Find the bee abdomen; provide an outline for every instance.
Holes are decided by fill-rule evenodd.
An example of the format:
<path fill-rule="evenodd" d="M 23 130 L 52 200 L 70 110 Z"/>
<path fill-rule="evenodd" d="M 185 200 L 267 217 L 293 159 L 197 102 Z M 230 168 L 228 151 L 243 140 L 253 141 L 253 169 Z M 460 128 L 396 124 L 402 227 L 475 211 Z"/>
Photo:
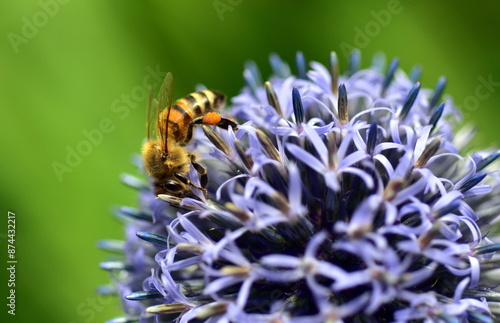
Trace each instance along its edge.
<path fill-rule="evenodd" d="M 211 101 L 212 107 L 213 110 L 217 110 L 221 109 L 225 102 L 226 98 L 224 94 L 218 91 L 214 90 L 204 90 L 206 91 L 202 91 L 202 93 L 208 92 L 212 94 L 213 95 L 213 99 Z"/>
<path fill-rule="evenodd" d="M 209 90 L 202 90 L 204 91 L 194 92 L 176 101 L 172 106 L 168 117 L 169 129 L 173 135 L 174 138 L 179 141 L 184 141 L 189 124 L 196 118 L 206 115 L 207 113 L 219 110 L 225 102 L 225 97 L 221 92 Z"/>
<path fill-rule="evenodd" d="M 225 96 L 221 92 L 209 90 L 203 90 L 205 91 L 196 92 L 192 93 L 174 103 L 184 108 L 186 111 L 193 119 L 215 110 L 219 110 L 223 105 L 225 101 Z"/>

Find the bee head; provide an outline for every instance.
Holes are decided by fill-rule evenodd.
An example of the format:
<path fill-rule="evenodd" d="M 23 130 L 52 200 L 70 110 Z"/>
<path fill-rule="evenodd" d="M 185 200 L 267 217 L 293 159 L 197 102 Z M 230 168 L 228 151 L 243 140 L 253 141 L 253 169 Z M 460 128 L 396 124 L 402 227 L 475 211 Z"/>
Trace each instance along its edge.
<path fill-rule="evenodd" d="M 179 179 L 179 175 L 184 176 L 189 171 L 190 160 L 187 152 L 182 146 L 170 144 L 168 148 L 168 153 L 165 153 L 165 151 L 157 141 L 149 141 L 144 144 L 142 152 L 144 168 L 147 174 L 155 180 L 155 185 L 157 188 L 155 191 L 156 194 L 166 193 L 175 194 L 183 191 L 187 189 L 184 183 Z"/>

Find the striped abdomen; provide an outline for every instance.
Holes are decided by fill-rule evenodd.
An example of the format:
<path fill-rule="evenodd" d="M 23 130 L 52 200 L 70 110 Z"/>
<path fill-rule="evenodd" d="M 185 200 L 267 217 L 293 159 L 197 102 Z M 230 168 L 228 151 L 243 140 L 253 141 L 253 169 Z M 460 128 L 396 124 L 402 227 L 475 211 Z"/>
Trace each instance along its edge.
<path fill-rule="evenodd" d="M 174 139 L 182 145 L 186 144 L 190 138 L 187 138 L 187 134 L 190 123 L 195 119 L 203 116 L 209 112 L 219 110 L 224 104 L 225 100 L 225 96 L 221 93 L 217 91 L 207 90 L 192 93 L 174 102 L 171 108 L 169 116 L 169 137 Z M 162 117 L 166 118 L 168 112 L 166 108 L 162 113 Z"/>

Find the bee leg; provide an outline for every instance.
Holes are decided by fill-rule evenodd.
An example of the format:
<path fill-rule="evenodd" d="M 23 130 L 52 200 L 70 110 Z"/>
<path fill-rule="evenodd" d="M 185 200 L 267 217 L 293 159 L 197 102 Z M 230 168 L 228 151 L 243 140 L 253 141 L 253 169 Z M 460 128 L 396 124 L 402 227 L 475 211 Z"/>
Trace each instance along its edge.
<path fill-rule="evenodd" d="M 191 162 L 192 165 L 195 170 L 199 173 L 200 177 L 200 183 L 201 187 L 205 189 L 207 187 L 208 183 L 208 177 L 206 168 L 200 164 L 196 161 L 196 157 L 194 155 L 190 154 Z"/>
<path fill-rule="evenodd" d="M 188 142 L 191 140 L 194 126 L 206 124 L 207 124 L 205 119 L 205 123 L 204 120 L 205 116 L 201 116 L 196 118 L 189 123 L 185 141 Z"/>
<path fill-rule="evenodd" d="M 185 142 L 189 142 L 192 137 L 193 127 L 199 125 L 214 125 L 226 130 L 231 126 L 235 131 L 238 125 L 235 121 L 228 118 L 221 117 L 219 113 L 215 112 L 210 112 L 203 116 L 198 117 L 191 121 L 188 127 L 186 138 Z"/>
<path fill-rule="evenodd" d="M 188 127 L 186 135 L 185 143 L 187 143 L 191 140 L 193 131 L 193 128 L 195 124 L 194 122 L 198 120 L 198 119 L 202 119 L 202 117 L 198 118 L 195 118 L 188 126 Z"/>
<path fill-rule="evenodd" d="M 205 198 L 209 198 L 207 189 L 206 188 L 208 184 L 208 177 L 206 168 L 202 165 L 197 162 L 196 160 L 196 156 L 193 154 L 189 154 L 193 168 L 197 171 L 200 176 L 200 185 L 201 185 L 200 189 L 204 192 Z"/>
<path fill-rule="evenodd" d="M 208 177 L 206 168 L 200 164 L 196 161 L 196 156 L 193 154 L 189 154 L 189 157 L 191 161 L 191 163 L 193 167 L 200 175 L 200 186 L 196 185 L 189 180 L 185 175 L 176 173 L 175 175 L 179 180 L 185 184 L 200 190 L 204 193 L 205 198 L 207 199 L 209 198 L 207 189 L 206 188 L 208 184 Z"/>
<path fill-rule="evenodd" d="M 230 127 L 232 127 L 234 131 L 235 130 L 237 129 L 238 123 L 237 123 L 233 120 L 226 118 L 221 118 L 221 121 L 215 125 L 226 130 Z"/>
<path fill-rule="evenodd" d="M 193 183 L 184 175 L 179 173 L 175 173 L 174 176 L 180 181 L 186 185 L 193 187 L 202 191 L 203 191 L 205 196 L 207 197 L 207 190 L 203 187 L 198 186 Z"/>

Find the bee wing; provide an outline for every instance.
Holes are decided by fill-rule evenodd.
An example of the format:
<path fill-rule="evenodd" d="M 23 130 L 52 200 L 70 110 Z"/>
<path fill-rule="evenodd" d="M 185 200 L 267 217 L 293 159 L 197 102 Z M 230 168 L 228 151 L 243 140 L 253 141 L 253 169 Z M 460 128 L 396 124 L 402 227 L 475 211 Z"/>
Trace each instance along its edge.
<path fill-rule="evenodd" d="M 156 138 L 162 138 L 166 135 L 166 131 L 168 130 L 165 126 L 165 120 L 160 120 L 161 113 L 164 108 L 170 108 L 172 102 L 173 82 L 173 78 L 171 73 L 169 72 L 166 76 L 161 86 L 158 94 L 158 98 L 152 98 L 152 86 L 149 87 L 147 102 L 147 116 L 146 125 L 147 139 Z"/>
<path fill-rule="evenodd" d="M 168 72 L 160 88 L 158 96 L 158 108 L 160 111 L 168 107 L 172 104 L 173 80 L 173 75 L 169 72 Z"/>
<path fill-rule="evenodd" d="M 147 113 L 146 128 L 146 132 L 147 140 L 149 140 L 154 137 L 156 136 L 154 135 L 155 131 L 157 131 L 156 127 L 154 126 L 154 122 L 153 118 L 158 115 L 157 110 L 157 100 L 152 98 L 152 88 L 153 87 L 149 86 L 147 101 Z"/>
<path fill-rule="evenodd" d="M 168 154 L 167 142 L 168 138 L 168 130 L 169 132 L 168 122 L 172 103 L 173 85 L 173 75 L 169 72 L 166 76 L 160 88 L 158 96 L 157 105 L 157 132 L 163 149 L 166 154 Z M 161 117 L 161 113 L 164 109 L 168 109 L 165 117 Z"/>

